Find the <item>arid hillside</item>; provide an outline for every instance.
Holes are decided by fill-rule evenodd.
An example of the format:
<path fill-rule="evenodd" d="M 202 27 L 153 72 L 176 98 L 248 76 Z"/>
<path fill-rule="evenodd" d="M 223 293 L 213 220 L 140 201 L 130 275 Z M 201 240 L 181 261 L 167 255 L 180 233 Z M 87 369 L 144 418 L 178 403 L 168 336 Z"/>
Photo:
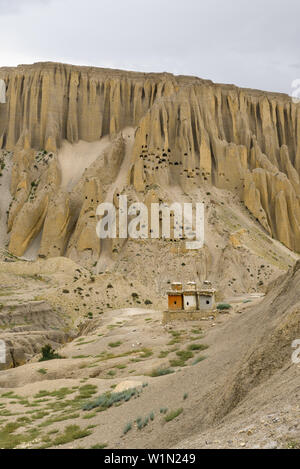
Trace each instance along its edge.
<path fill-rule="evenodd" d="M 0 339 L 6 346 L 6 362 L 0 364 L 0 448 L 103 448 L 205 448 L 296 447 L 300 445 L 299 411 L 299 366 L 292 362 L 292 342 L 299 338 L 300 222 L 300 109 L 288 96 L 216 84 L 194 77 L 139 73 L 51 63 L 40 63 L 0 69 L 0 77 L 6 84 L 6 102 L 0 104 Z M 118 210 L 122 194 L 127 196 L 129 204 L 142 201 L 149 209 L 152 203 L 204 203 L 205 237 L 202 249 L 187 249 L 187 236 L 152 239 L 149 225 L 147 238 L 100 239 L 96 233 L 98 204 L 109 201 Z M 216 291 L 218 311 L 194 321 L 163 322 L 163 314 L 167 306 L 166 293 L 173 281 L 202 283 L 210 279 Z"/>
<path fill-rule="evenodd" d="M 106 200 L 113 201 L 117 206 L 119 194 L 128 194 L 130 200 L 155 201 L 164 200 L 165 192 L 176 197 L 172 192 L 181 191 L 189 198 L 200 187 L 209 193 L 211 187 L 230 192 L 241 201 L 268 234 L 295 251 L 300 251 L 300 218 L 299 195 L 300 146 L 299 142 L 300 116 L 299 109 L 288 96 L 216 84 L 195 77 L 175 76 L 168 74 L 149 74 L 47 63 L 39 63 L 13 68 L 0 68 L 0 77 L 7 85 L 7 99 L 5 104 L 0 104 L 0 145 L 4 151 L 1 158 L 4 178 L 7 167 L 11 199 L 7 193 L 1 212 L 10 234 L 9 250 L 20 257 L 35 242 L 35 254 L 48 257 L 63 255 L 84 260 L 92 265 L 98 260 L 102 248 L 95 234 L 95 210 L 99 202 Z M 113 243 L 108 249 L 109 256 L 121 247 Z"/>
<path fill-rule="evenodd" d="M 53 336 L 48 336 L 61 358 L 40 362 L 41 353 L 33 356 L 26 364 L 0 372 L 0 447 L 9 448 L 89 448 L 93 447 L 124 448 L 297 448 L 300 442 L 299 411 L 299 365 L 292 362 L 292 342 L 300 336 L 299 319 L 299 261 L 287 274 L 276 281 L 264 298 L 249 296 L 236 301 L 228 313 L 202 321 L 180 321 L 170 324 L 162 324 L 162 311 L 139 305 L 96 313 L 92 318 L 81 318 L 72 341 L 62 346 L 55 345 Z M 26 293 L 38 282 L 44 296 L 53 291 L 58 277 L 48 264 L 47 284 L 44 272 L 39 279 L 26 276 Z M 32 330 L 45 332 L 45 323 L 38 325 L 28 321 L 32 329 L 6 329 L 6 337 L 10 335 L 21 348 L 27 335 L 34 341 Z M 72 264 L 61 262 L 61 271 L 66 278 L 72 273 Z"/>

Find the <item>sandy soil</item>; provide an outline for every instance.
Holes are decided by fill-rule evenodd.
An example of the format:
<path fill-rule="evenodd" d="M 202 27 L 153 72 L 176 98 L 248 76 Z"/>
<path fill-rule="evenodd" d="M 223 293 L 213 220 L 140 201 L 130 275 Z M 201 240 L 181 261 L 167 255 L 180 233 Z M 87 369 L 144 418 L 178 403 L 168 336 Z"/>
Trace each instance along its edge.
<path fill-rule="evenodd" d="M 69 192 L 70 192 L 80 179 L 85 170 L 98 158 L 99 158 L 105 149 L 110 145 L 110 141 L 109 137 L 105 137 L 100 140 L 95 142 L 90 142 L 80 141 L 74 144 L 69 143 L 68 141 L 64 141 L 60 150 L 58 153 L 58 159 L 61 167 L 62 179 L 61 188 Z"/>
<path fill-rule="evenodd" d="M 1 444 L 23 447 L 89 448 L 99 444 L 112 448 L 205 448 L 293 447 L 299 444 L 299 366 L 291 364 L 291 343 L 299 333 L 299 308 L 300 300 L 298 287 L 300 268 L 299 264 L 284 278 L 277 281 L 266 297 L 259 295 L 240 296 L 232 299 L 232 308 L 228 314 L 220 314 L 216 320 L 162 324 L 161 309 L 139 307 L 107 310 L 96 319 L 87 319 L 79 325 L 77 338 L 58 349 L 62 359 L 39 362 L 39 354 L 24 366 L 0 372 L 0 418 L 3 429 L 8 422 L 16 422 L 17 429 Z M 84 406 L 100 395 L 113 393 L 134 385 L 140 393 L 105 410 L 99 407 L 84 411 Z M 48 264 L 48 276 L 53 275 L 60 261 L 60 271 L 71 277 L 72 261 L 65 265 L 63 260 L 50 260 Z M 69 425 L 75 425 L 83 432 L 82 437 L 67 439 L 66 430 Z M 161 369 L 173 370 L 171 374 L 154 377 L 153 372 Z M 21 269 L 19 263 L 10 263 L 11 269 Z M 46 265 L 41 263 L 34 268 L 42 272 Z M 174 411 L 180 412 L 173 419 L 168 415 Z M 28 291 L 28 282 L 23 286 Z M 31 263 L 31 269 L 38 263 Z"/>

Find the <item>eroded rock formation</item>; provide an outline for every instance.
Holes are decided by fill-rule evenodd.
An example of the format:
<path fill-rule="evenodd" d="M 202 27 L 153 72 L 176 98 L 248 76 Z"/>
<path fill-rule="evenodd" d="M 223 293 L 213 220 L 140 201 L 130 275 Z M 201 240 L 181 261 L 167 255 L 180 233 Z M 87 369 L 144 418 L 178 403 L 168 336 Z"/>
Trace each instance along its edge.
<path fill-rule="evenodd" d="M 1 305 L 0 317 L 1 339 L 5 341 L 6 345 L 6 364 L 0 364 L 0 370 L 12 368 L 23 365 L 33 356 L 41 351 L 41 347 L 49 343 L 55 347 L 67 342 L 74 337 L 75 333 L 70 326 L 70 320 L 60 311 L 55 311 L 50 305 L 43 301 L 35 301 L 10 305 Z"/>
<path fill-rule="evenodd" d="M 35 238 L 42 232 L 39 254 L 43 257 L 88 252 L 95 261 L 102 247 L 95 235 L 96 207 L 100 201 L 108 200 L 110 188 L 116 186 L 113 194 L 130 186 L 145 200 L 144 192 L 155 186 L 164 188 L 177 184 L 187 193 L 200 186 L 213 186 L 231 191 L 238 196 L 267 232 L 291 249 L 300 252 L 300 179 L 300 108 L 285 95 L 238 88 L 231 85 L 220 85 L 194 77 L 174 76 L 170 74 L 148 74 L 74 66 L 51 63 L 0 69 L 0 79 L 5 80 L 7 102 L 0 105 L 0 144 L 3 149 L 14 150 L 11 184 L 12 201 L 8 216 L 8 229 L 11 233 L 9 249 L 16 255 L 22 255 Z M 92 159 L 87 158 L 80 175 L 64 184 L 65 170 L 58 152 L 65 140 L 73 144 L 79 141 L 91 142 L 102 141 L 103 145 Z M 74 155 L 74 167 L 78 163 Z M 72 167 L 72 159 L 67 163 Z"/>

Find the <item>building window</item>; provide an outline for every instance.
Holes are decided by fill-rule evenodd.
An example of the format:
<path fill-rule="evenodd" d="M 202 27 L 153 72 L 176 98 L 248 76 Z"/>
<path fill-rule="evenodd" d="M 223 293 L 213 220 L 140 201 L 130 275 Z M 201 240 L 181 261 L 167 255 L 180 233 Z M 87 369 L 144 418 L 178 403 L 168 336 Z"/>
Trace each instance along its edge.
<path fill-rule="evenodd" d="M 208 301 L 207 299 L 206 304 L 209 305 L 210 303 L 209 299 Z"/>

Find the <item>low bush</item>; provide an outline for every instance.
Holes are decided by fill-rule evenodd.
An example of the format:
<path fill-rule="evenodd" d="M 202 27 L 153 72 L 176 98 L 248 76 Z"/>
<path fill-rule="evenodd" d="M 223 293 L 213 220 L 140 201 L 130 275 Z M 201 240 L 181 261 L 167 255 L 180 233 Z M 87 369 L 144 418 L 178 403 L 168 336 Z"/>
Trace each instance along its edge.
<path fill-rule="evenodd" d="M 124 435 L 128 433 L 132 428 L 132 424 L 130 421 L 129 424 L 128 422 L 124 428 L 123 433 Z"/>
<path fill-rule="evenodd" d="M 124 402 L 128 402 L 132 397 L 136 397 L 139 395 L 139 391 L 135 388 L 124 391 L 116 393 L 104 393 L 94 400 L 86 403 L 83 407 L 83 410 L 91 410 L 98 407 L 102 410 L 105 410 L 111 407 L 115 404 L 118 404 Z"/>
<path fill-rule="evenodd" d="M 174 370 L 170 368 L 157 368 L 159 369 L 152 370 L 152 372 L 150 374 L 151 377 L 157 377 L 174 373 Z"/>
<path fill-rule="evenodd" d="M 188 350 L 195 351 L 202 351 L 207 349 L 208 347 L 207 345 L 201 344 L 191 344 L 188 346 Z"/>
<path fill-rule="evenodd" d="M 219 304 L 218 303 L 217 309 L 221 311 L 224 310 L 228 310 L 232 308 L 233 307 L 229 304 L 223 303 Z"/>
<path fill-rule="evenodd" d="M 57 353 L 56 353 L 49 344 L 48 344 L 43 347 L 42 346 L 41 354 L 42 352 L 42 356 L 39 360 L 39 362 L 41 362 L 56 359 L 60 359 L 64 358 Z"/>
<path fill-rule="evenodd" d="M 183 408 L 179 408 L 179 409 L 169 412 L 165 417 L 165 421 L 168 422 L 172 421 L 173 420 L 179 416 L 183 411 Z"/>

